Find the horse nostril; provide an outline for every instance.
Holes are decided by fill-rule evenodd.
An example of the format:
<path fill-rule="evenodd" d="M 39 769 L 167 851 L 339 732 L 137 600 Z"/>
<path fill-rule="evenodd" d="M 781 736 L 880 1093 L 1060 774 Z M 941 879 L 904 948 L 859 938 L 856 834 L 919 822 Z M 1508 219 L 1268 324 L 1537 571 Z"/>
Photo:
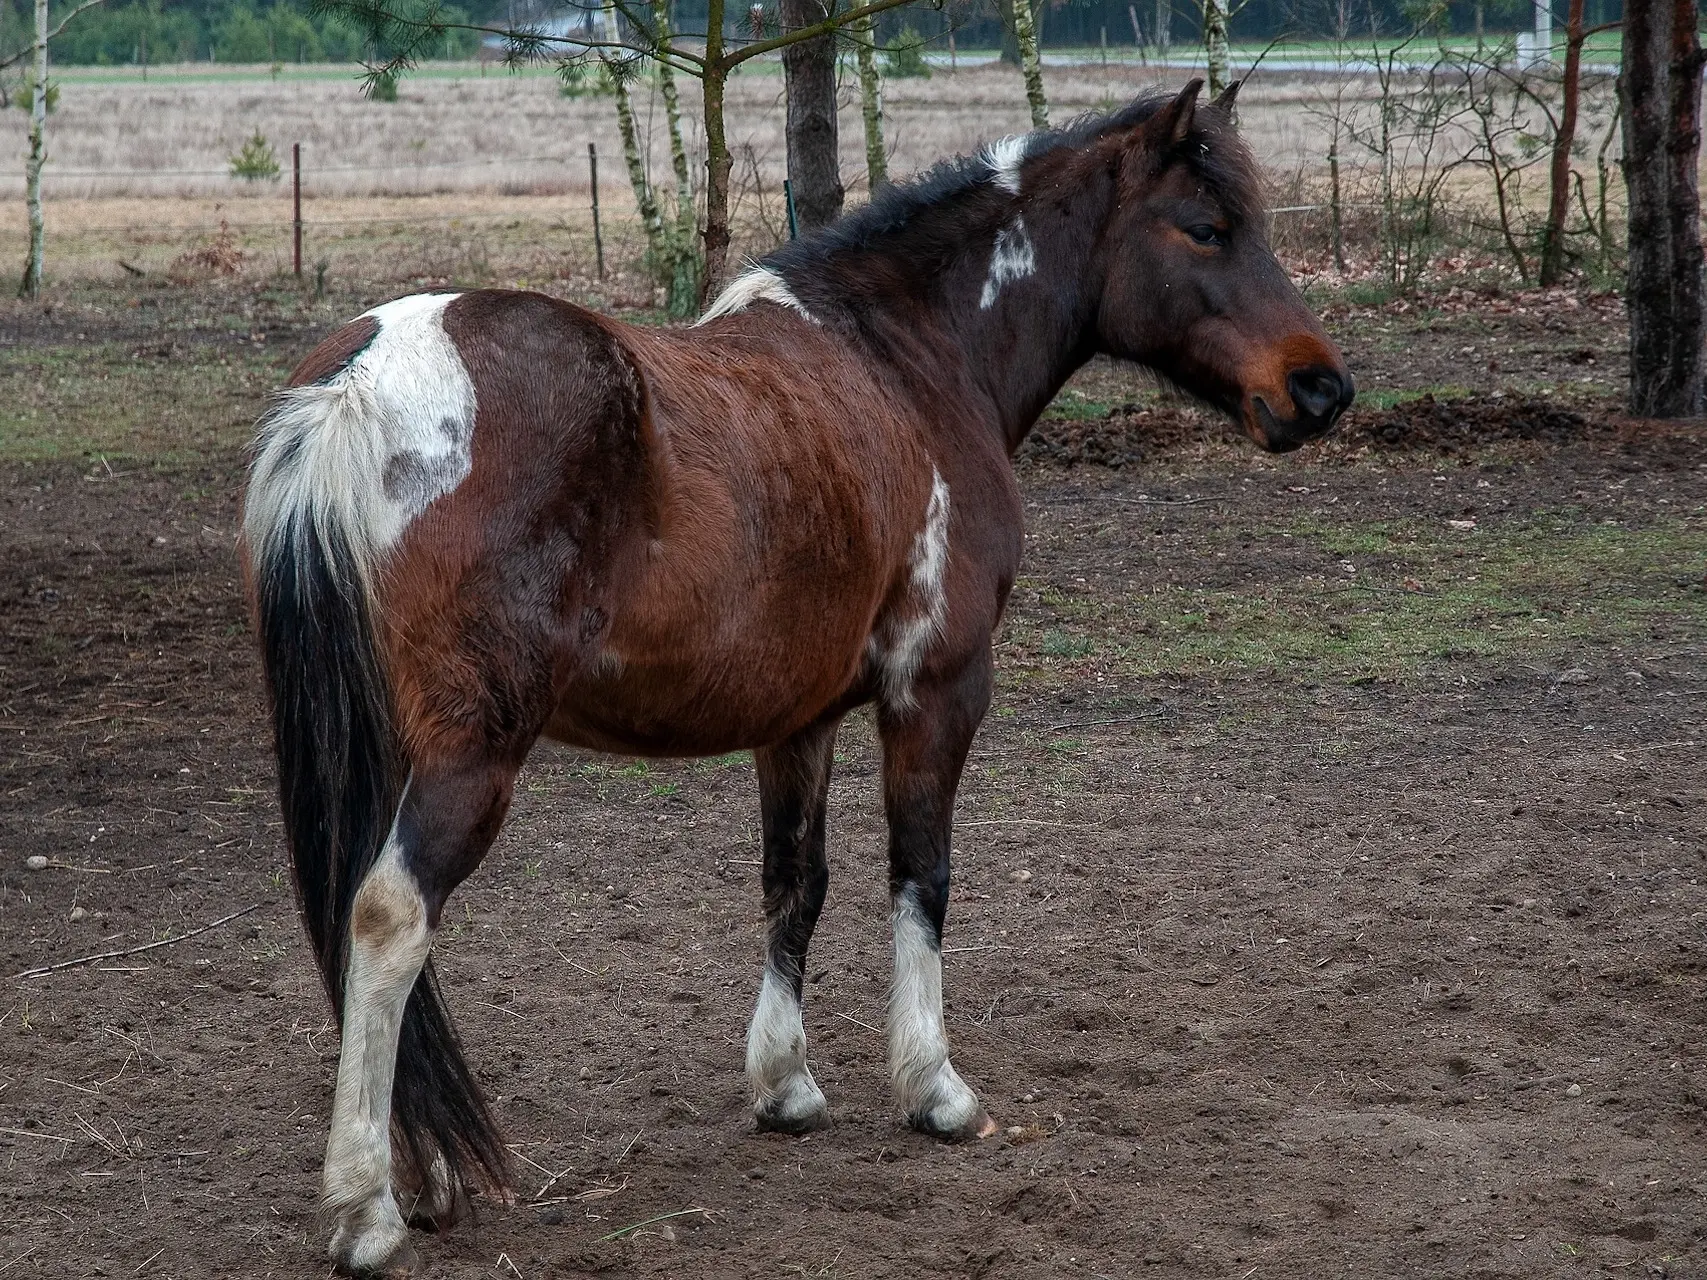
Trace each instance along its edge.
<path fill-rule="evenodd" d="M 1354 390 L 1349 378 L 1343 378 L 1336 372 L 1319 366 L 1293 371 L 1288 377 L 1288 390 L 1300 415 L 1313 419 L 1330 421 L 1350 403 Z"/>

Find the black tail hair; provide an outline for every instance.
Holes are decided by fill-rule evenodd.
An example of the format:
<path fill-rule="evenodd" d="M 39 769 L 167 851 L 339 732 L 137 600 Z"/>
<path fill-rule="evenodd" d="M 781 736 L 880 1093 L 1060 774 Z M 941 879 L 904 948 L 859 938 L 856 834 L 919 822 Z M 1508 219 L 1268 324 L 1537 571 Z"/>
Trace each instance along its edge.
<path fill-rule="evenodd" d="M 299 509 L 260 549 L 255 569 L 258 628 L 271 702 L 282 814 L 301 910 L 330 1000 L 341 1026 L 351 913 L 356 892 L 382 850 L 402 798 L 407 770 L 359 559 L 344 530 L 315 522 Z M 392 1096 L 393 1133 L 416 1184 L 425 1187 L 436 1158 L 442 1155 L 455 1190 L 472 1176 L 500 1191 L 509 1186 L 508 1152 L 464 1057 L 429 959 L 410 993 L 403 1016 Z"/>

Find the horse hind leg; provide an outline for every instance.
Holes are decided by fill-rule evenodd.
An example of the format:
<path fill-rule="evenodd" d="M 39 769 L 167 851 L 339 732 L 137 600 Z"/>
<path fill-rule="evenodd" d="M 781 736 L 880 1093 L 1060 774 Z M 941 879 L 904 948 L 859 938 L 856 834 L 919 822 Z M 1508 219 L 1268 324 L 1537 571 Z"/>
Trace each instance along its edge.
<path fill-rule="evenodd" d="M 322 1211 L 332 1222 L 331 1255 L 341 1271 L 355 1275 L 408 1273 L 416 1262 L 405 1218 L 393 1193 L 393 1131 L 402 1141 L 406 1167 L 421 1192 L 406 1197 L 412 1219 L 436 1218 L 440 1223 L 462 1202 L 465 1167 L 472 1161 L 491 1179 L 501 1178 L 502 1145 L 464 1062 L 427 962 L 445 898 L 484 856 L 507 807 L 514 771 L 488 767 L 448 774 L 417 772 L 412 775 L 384 849 L 361 883 L 352 905 L 340 1058 L 323 1179 Z"/>
<path fill-rule="evenodd" d="M 768 943 L 763 981 L 748 1033 L 746 1065 L 755 1100 L 755 1118 L 759 1129 L 787 1132 L 805 1132 L 828 1123 L 828 1104 L 808 1068 L 801 1001 L 806 955 L 827 889 L 828 871 L 825 855 L 825 810 L 836 725 L 834 721 L 814 725 L 781 744 L 754 753 L 760 787 L 764 846 L 763 881 Z"/>
<path fill-rule="evenodd" d="M 407 1230 L 391 1191 L 391 1100 L 396 1053 L 406 1002 L 428 958 L 431 942 L 426 907 L 417 882 L 406 866 L 395 826 L 380 858 L 364 879 L 353 904 L 344 990 L 342 1042 L 324 1171 L 321 1208 L 332 1224 L 331 1254 L 340 1267 L 354 1274 L 408 1269 L 414 1261 Z"/>

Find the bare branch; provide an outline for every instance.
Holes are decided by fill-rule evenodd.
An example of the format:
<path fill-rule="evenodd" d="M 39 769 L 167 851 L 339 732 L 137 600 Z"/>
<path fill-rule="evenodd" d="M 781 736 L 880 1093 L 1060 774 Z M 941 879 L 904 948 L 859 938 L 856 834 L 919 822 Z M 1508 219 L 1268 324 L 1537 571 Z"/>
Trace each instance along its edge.
<path fill-rule="evenodd" d="M 85 10 L 103 2 L 103 0 L 81 0 L 47 35 L 47 42 L 51 44 L 52 40 L 62 33 L 68 24 Z M 33 55 L 34 49 L 33 39 L 29 46 L 12 55 L 0 60 L 0 72 Z"/>
<path fill-rule="evenodd" d="M 833 33 L 869 15 L 875 15 L 911 2 L 913 0 L 873 0 L 871 2 L 843 12 L 817 23 L 795 29 L 765 40 L 750 43 L 721 59 L 720 66 L 730 68 L 754 57 L 777 50 L 797 42 Z"/>

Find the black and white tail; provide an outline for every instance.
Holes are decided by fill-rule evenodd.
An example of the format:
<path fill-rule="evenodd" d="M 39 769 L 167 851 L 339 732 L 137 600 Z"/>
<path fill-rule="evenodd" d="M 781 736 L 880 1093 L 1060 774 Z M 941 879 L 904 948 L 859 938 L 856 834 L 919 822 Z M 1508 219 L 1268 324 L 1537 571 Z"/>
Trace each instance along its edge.
<path fill-rule="evenodd" d="M 408 769 L 378 637 L 374 585 L 377 561 L 408 516 L 389 508 L 380 478 L 397 424 L 382 365 L 420 354 L 407 322 L 426 317 L 404 313 L 377 331 L 392 342 L 374 341 L 322 382 L 288 389 L 263 420 L 245 501 L 244 536 L 251 567 L 259 636 L 271 704 L 282 814 L 302 914 L 332 1006 L 344 1024 L 353 907 L 359 890 L 384 853 L 407 785 Z M 463 1056 L 428 960 L 415 980 L 402 1014 L 391 1096 L 391 1128 L 419 1186 L 432 1176 L 459 1187 L 470 1177 L 501 1188 L 507 1184 L 506 1150 Z"/>

